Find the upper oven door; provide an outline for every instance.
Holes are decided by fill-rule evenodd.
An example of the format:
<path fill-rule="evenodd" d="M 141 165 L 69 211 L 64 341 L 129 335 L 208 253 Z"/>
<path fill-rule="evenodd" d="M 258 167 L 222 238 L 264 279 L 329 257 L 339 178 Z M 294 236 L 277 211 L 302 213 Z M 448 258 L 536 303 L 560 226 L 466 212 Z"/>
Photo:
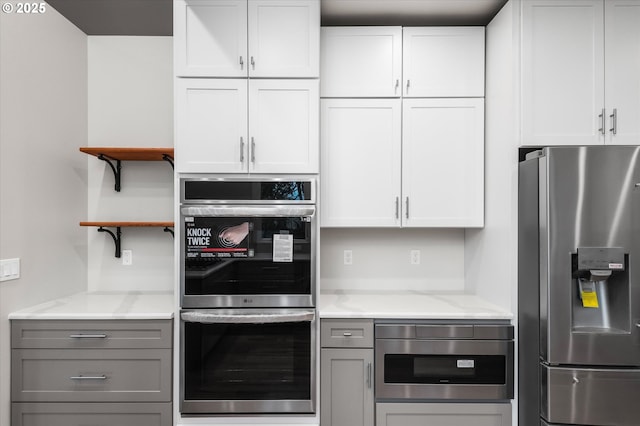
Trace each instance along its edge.
<path fill-rule="evenodd" d="M 181 272 L 182 306 L 190 308 L 214 307 L 314 307 L 315 270 L 315 205 L 283 205 L 279 204 L 238 206 L 224 205 L 189 205 L 181 207 Z"/>

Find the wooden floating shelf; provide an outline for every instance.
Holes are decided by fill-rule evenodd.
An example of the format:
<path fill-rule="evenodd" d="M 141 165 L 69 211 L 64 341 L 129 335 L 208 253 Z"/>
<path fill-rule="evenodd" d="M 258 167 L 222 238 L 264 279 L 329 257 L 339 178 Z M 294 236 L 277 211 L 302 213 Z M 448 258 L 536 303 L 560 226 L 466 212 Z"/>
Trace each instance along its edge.
<path fill-rule="evenodd" d="M 142 221 L 138 222 L 130 221 L 102 221 L 98 222 L 94 221 L 83 221 L 85 222 L 80 222 L 80 226 L 115 227 L 174 227 L 174 222 L 158 222 Z"/>
<path fill-rule="evenodd" d="M 160 222 L 142 221 L 138 222 L 128 221 L 86 221 L 78 223 L 82 226 L 87 226 L 98 227 L 98 232 L 105 232 L 109 234 L 114 241 L 115 247 L 115 258 L 121 258 L 121 235 L 122 233 L 121 228 L 126 227 L 160 227 L 164 228 L 164 232 L 169 232 L 174 237 L 174 231 L 170 228 L 174 228 L 174 222 Z M 114 228 L 116 229 L 115 233 L 110 230 L 104 228 Z"/>
<path fill-rule="evenodd" d="M 137 148 L 115 147 L 83 147 L 79 148 L 81 152 L 98 157 L 102 155 L 114 160 L 129 161 L 160 161 L 165 160 L 165 156 L 174 159 L 174 148 Z"/>
<path fill-rule="evenodd" d="M 167 161 L 174 169 L 174 148 L 139 148 L 117 147 L 80 147 L 79 150 L 87 154 L 95 156 L 99 159 L 105 161 L 111 168 L 114 174 L 115 182 L 115 191 L 119 192 L 121 188 L 121 161 Z"/>

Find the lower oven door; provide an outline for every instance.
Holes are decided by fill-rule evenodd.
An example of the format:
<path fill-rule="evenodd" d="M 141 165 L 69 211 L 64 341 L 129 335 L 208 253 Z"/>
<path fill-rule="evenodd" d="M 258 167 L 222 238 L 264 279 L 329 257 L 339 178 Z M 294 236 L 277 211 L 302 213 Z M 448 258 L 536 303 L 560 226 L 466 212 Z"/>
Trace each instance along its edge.
<path fill-rule="evenodd" d="M 494 340 L 432 340 L 376 339 L 375 346 L 376 379 L 375 384 L 376 400 L 419 399 L 496 400 L 513 398 L 513 342 Z"/>
<path fill-rule="evenodd" d="M 181 315 L 181 346 L 180 409 L 183 414 L 210 414 L 315 413 L 316 318 L 314 309 L 226 310 L 213 310 L 182 310 Z"/>

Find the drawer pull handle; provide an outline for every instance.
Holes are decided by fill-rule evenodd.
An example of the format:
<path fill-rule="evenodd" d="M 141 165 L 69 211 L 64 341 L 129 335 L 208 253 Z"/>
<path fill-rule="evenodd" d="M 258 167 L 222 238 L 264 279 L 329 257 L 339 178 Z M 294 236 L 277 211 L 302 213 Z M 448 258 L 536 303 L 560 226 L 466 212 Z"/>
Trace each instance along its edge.
<path fill-rule="evenodd" d="M 351 337 L 352 335 L 352 333 L 350 332 L 344 332 L 343 335 L 345 337 Z"/>
<path fill-rule="evenodd" d="M 87 338 L 99 338 L 103 339 L 107 337 L 107 335 L 105 334 L 72 334 L 68 337 L 72 338 L 76 338 L 80 339 Z"/>
<path fill-rule="evenodd" d="M 94 376 L 85 376 L 79 375 L 81 376 L 71 376 L 70 379 L 73 380 L 106 380 L 107 378 L 107 376 L 106 375 Z"/>

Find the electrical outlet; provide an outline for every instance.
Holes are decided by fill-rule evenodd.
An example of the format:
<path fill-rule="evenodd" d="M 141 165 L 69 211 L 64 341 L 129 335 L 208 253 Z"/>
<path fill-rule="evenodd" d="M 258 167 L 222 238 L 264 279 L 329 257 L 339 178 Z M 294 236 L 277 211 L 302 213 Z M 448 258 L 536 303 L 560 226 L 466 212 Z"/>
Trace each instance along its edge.
<path fill-rule="evenodd" d="M 20 258 L 14 258 L 12 259 L 6 259 L 0 260 L 0 281 L 5 281 L 19 279 L 20 277 Z"/>
<path fill-rule="evenodd" d="M 410 263 L 413 265 L 419 265 L 421 262 L 421 258 L 420 260 L 421 254 L 420 250 L 411 250 L 410 253 Z"/>
<path fill-rule="evenodd" d="M 352 250 L 344 250 L 344 255 L 343 253 L 344 259 L 344 265 L 352 265 L 353 261 L 353 255 Z"/>
<path fill-rule="evenodd" d="M 132 265 L 132 250 L 122 250 L 122 264 L 127 266 Z"/>

